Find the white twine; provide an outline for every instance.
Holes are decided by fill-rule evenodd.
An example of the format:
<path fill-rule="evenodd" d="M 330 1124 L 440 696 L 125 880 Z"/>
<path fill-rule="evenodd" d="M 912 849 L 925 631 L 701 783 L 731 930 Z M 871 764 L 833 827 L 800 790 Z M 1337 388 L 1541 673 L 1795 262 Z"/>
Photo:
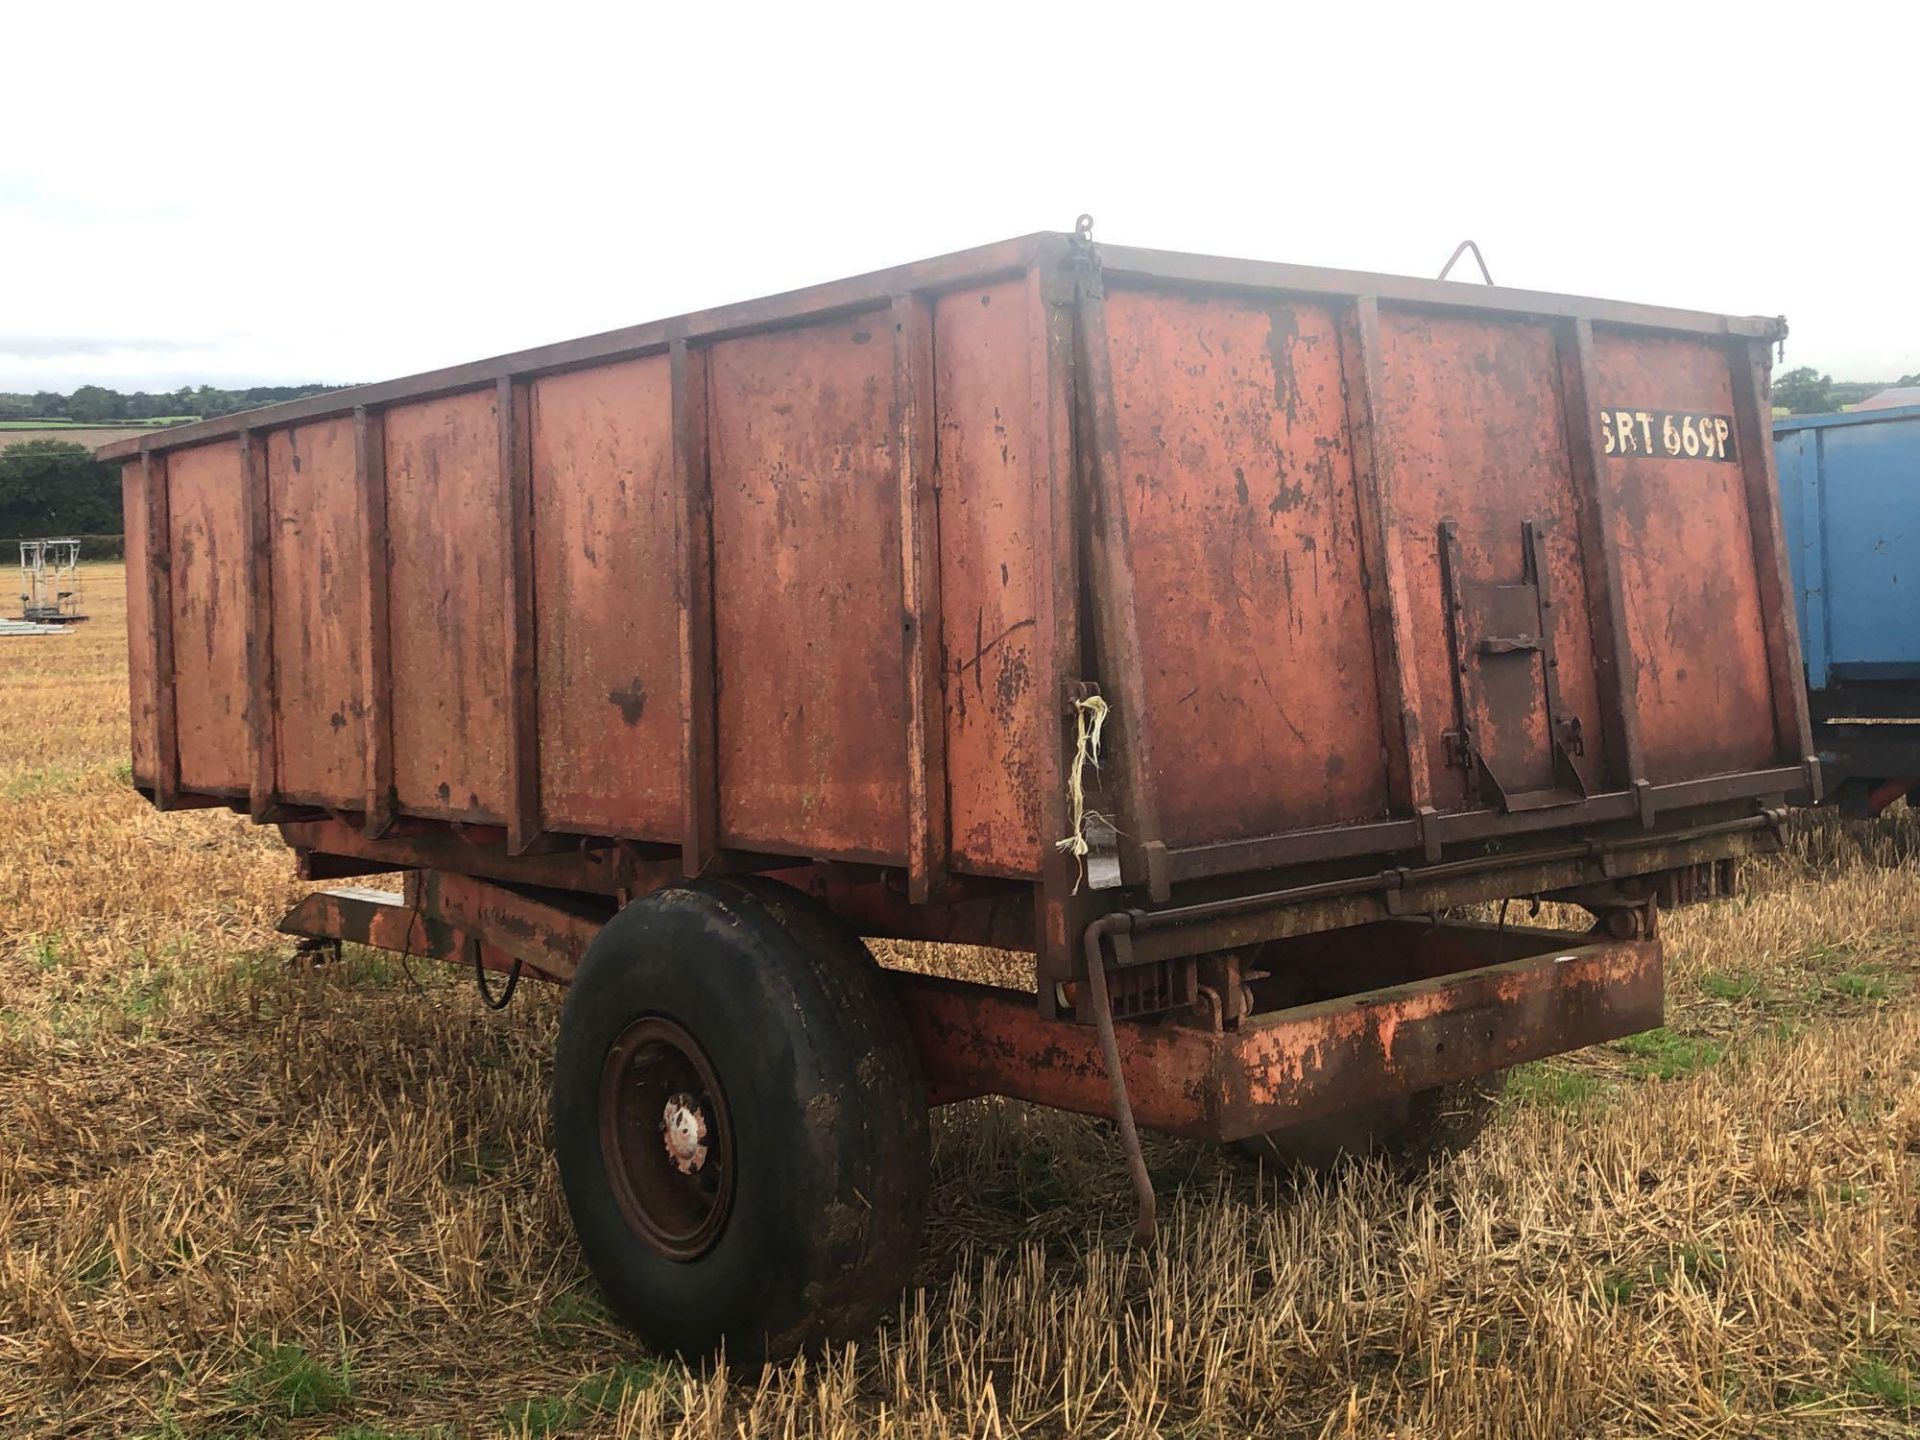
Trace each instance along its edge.
<path fill-rule="evenodd" d="M 1072 893 L 1076 894 L 1086 875 L 1086 858 L 1090 849 L 1084 833 L 1088 813 L 1085 807 L 1084 770 L 1090 763 L 1095 771 L 1099 769 L 1101 736 L 1109 711 L 1108 703 L 1101 695 L 1095 694 L 1074 700 L 1076 727 L 1076 752 L 1069 776 L 1069 794 L 1072 819 L 1072 834 L 1055 842 L 1057 849 L 1075 856 L 1078 871 Z"/>

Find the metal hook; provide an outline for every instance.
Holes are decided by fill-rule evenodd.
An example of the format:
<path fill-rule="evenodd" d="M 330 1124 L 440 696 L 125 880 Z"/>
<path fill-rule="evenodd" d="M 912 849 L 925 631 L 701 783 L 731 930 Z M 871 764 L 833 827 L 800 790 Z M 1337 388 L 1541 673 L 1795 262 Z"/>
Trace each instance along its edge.
<path fill-rule="evenodd" d="M 1439 279 L 1446 280 L 1450 272 L 1463 253 L 1471 252 L 1482 273 L 1485 283 L 1489 286 L 1495 285 L 1479 248 L 1473 239 L 1465 239 L 1457 246 L 1439 274 Z"/>
<path fill-rule="evenodd" d="M 1077 218 L 1074 232 L 1076 240 L 1082 243 L 1091 243 L 1094 220 L 1092 215 L 1088 213 L 1082 213 Z"/>

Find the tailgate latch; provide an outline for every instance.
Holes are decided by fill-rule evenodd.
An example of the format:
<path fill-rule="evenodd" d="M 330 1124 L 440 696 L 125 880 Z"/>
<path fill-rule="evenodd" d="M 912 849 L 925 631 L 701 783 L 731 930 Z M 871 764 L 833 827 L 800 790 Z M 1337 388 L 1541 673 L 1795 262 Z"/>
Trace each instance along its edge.
<path fill-rule="evenodd" d="M 1458 524 L 1448 519 L 1439 525 L 1440 566 L 1447 615 L 1457 726 L 1442 733 L 1446 764 L 1465 771 L 1468 794 L 1509 813 L 1576 804 L 1589 797 L 1573 758 L 1585 752 L 1580 720 L 1565 711 L 1555 650 L 1555 604 L 1550 585 L 1544 527 L 1531 519 L 1521 523 L 1521 564 L 1518 579 L 1470 574 Z"/>

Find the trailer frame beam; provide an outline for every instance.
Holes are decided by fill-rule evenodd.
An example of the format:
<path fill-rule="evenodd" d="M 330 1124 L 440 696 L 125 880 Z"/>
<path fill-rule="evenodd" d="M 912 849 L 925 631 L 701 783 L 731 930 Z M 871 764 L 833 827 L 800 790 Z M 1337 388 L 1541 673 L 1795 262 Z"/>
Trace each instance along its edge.
<path fill-rule="evenodd" d="M 1200 1140 L 1230 1142 L 1382 1099 L 1479 1077 L 1521 1063 L 1653 1028 L 1662 1022 L 1663 964 L 1659 940 L 1400 919 L 1314 938 L 1351 952 L 1349 973 L 1366 976 L 1372 987 L 1354 994 L 1267 1009 L 1229 1028 L 1198 1014 L 1113 1022 L 1114 1041 L 1133 1114 L 1147 1128 Z M 405 893 L 345 887 L 307 895 L 279 924 L 283 934 L 364 945 L 507 973 L 517 962 L 538 977 L 566 984 L 613 908 L 574 897 L 427 870 L 409 876 Z M 943 1104 L 994 1093 L 1093 1116 L 1113 1112 L 1112 1082 L 1094 1026 L 1040 1015 L 1031 993 L 905 971 L 887 971 L 918 1055 L 931 1103 Z"/>

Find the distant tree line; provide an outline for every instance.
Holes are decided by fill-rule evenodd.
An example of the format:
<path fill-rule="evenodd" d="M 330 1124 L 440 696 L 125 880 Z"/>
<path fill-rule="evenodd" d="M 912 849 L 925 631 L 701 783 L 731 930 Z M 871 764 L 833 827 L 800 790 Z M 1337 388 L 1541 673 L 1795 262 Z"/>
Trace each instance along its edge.
<path fill-rule="evenodd" d="M 68 396 L 46 391 L 29 394 L 0 392 L 0 420 L 51 419 L 88 423 L 112 421 L 147 421 L 177 418 L 209 418 L 347 387 L 310 384 L 290 386 L 260 386 L 239 390 L 183 386 L 172 392 L 126 394 L 98 385 L 81 386 Z"/>
<path fill-rule="evenodd" d="M 52 438 L 7 443 L 7 432 L 0 429 L 0 540 L 58 535 L 117 535 L 123 532 L 119 467 L 96 461 L 87 446 Z M 167 392 L 125 394 L 102 386 L 82 386 L 67 396 L 46 390 L 30 394 L 0 392 L 0 420 L 64 420 L 77 423 L 209 418 L 347 387 L 311 384 L 292 386 L 260 386 L 235 391 L 204 385 Z"/>
<path fill-rule="evenodd" d="M 97 461 L 87 447 L 65 441 L 43 439 L 22 442 L 0 450 L 0 540 L 65 535 L 118 535 L 123 529 L 119 467 Z"/>
<path fill-rule="evenodd" d="M 1920 373 L 1903 376 L 1892 382 L 1836 382 L 1831 375 L 1821 373 L 1812 367 L 1798 367 L 1773 377 L 1772 402 L 1795 415 L 1830 413 L 1854 405 L 1889 387 L 1920 386 Z"/>

